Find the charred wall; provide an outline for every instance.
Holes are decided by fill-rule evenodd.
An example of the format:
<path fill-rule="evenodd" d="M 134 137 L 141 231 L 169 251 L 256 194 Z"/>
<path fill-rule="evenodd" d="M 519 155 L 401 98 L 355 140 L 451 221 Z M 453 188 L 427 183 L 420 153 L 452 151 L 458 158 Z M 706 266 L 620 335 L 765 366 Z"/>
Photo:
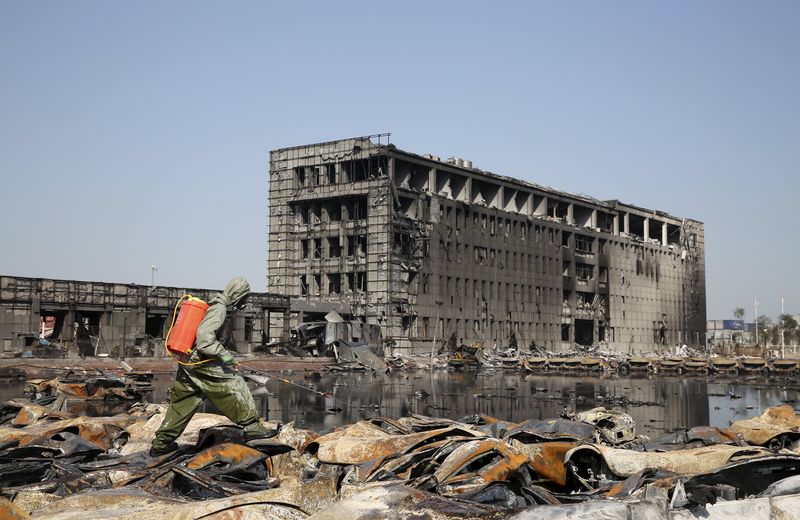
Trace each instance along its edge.
<path fill-rule="evenodd" d="M 520 347 L 537 346 L 560 351 L 578 344 L 603 344 L 610 348 L 638 351 L 683 343 L 698 344 L 705 325 L 704 235 L 702 223 L 613 201 L 603 201 L 562 192 L 472 168 L 468 161 L 411 154 L 388 144 L 388 136 L 380 135 L 277 150 L 270 154 L 268 289 L 291 296 L 291 322 L 320 318 L 330 310 L 382 326 L 383 334 L 401 348 L 428 351 L 435 340 L 505 346 L 514 338 Z"/>
<path fill-rule="evenodd" d="M 216 291 L 212 290 L 82 281 L 0 276 L 0 353 L 7 356 L 29 351 L 47 351 L 38 340 L 46 338 L 50 344 L 67 346 L 83 355 L 93 355 L 95 351 L 114 356 L 163 355 L 163 339 L 168 329 L 175 303 L 182 295 L 187 293 L 208 301 Z M 251 293 L 247 310 L 238 312 L 233 318 L 234 338 L 239 352 L 248 353 L 258 344 L 286 335 L 286 331 L 282 328 L 288 311 L 288 298 L 266 293 Z"/>

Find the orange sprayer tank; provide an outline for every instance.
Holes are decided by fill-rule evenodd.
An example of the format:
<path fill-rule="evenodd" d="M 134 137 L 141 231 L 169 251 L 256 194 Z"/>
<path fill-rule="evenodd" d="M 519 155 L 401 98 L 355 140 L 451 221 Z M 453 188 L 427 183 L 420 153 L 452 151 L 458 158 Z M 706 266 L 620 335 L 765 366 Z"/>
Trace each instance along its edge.
<path fill-rule="evenodd" d="M 177 318 L 167 340 L 167 349 L 173 353 L 186 355 L 190 352 L 194 344 L 198 327 L 204 316 L 209 306 L 208 304 L 198 298 L 190 297 L 185 302 L 181 304 Z"/>

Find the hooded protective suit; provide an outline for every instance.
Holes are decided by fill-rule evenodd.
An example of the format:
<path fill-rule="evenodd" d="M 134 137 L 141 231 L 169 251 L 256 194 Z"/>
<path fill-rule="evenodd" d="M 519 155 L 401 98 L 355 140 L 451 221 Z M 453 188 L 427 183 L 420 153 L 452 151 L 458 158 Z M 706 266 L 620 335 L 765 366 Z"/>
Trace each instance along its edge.
<path fill-rule="evenodd" d="M 245 278 L 236 277 L 229 282 L 224 291 L 210 300 L 208 309 L 198 328 L 196 340 L 189 362 L 208 361 L 202 364 L 191 366 L 179 365 L 175 382 L 170 392 L 171 400 L 163 421 L 156 434 L 152 447 L 157 450 L 165 450 L 184 430 L 206 398 L 222 413 L 232 421 L 245 428 L 245 438 L 262 436 L 267 432 L 259 423 L 255 404 L 249 389 L 242 377 L 235 373 L 233 357 L 226 347 L 229 343 L 231 335 L 228 317 L 239 306 L 243 306 L 251 288 Z"/>

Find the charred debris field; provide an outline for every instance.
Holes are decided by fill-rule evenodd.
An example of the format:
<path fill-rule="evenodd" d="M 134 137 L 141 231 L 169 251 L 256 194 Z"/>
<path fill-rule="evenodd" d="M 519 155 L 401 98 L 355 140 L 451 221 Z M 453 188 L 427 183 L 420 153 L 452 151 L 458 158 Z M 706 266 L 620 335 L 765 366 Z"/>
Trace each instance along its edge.
<path fill-rule="evenodd" d="M 541 374 L 486 368 L 478 371 L 408 369 L 391 371 L 285 370 L 267 374 L 246 374 L 264 422 L 276 436 L 246 444 L 241 430 L 208 406 L 197 414 L 180 440 L 178 452 L 150 458 L 146 451 L 162 419 L 173 375 L 131 371 L 121 376 L 88 372 L 62 373 L 56 377 L 11 380 L 0 383 L 0 518 L 107 518 L 598 518 L 704 518 L 708 517 L 797 518 L 800 512 L 800 417 L 795 410 L 800 385 L 795 375 L 632 375 Z"/>

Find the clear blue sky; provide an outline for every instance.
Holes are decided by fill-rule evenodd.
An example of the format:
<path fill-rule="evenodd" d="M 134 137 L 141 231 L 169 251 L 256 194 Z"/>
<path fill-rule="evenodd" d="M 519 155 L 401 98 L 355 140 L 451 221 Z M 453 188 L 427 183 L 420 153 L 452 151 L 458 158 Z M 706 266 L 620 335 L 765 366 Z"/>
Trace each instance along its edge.
<path fill-rule="evenodd" d="M 294 2 L 31 2 L 0 0 L 0 274 L 149 283 L 149 264 L 159 265 L 158 284 L 221 287 L 232 275 L 243 274 L 260 291 L 266 284 L 268 150 L 281 147 L 378 132 L 392 132 L 392 142 L 409 151 L 470 158 L 477 167 L 604 199 L 614 198 L 706 222 L 708 318 L 728 317 L 735 306 L 744 306 L 751 319 L 753 297 L 759 296 L 762 312 L 775 317 L 783 295 L 789 312 L 800 312 L 800 255 L 797 200 L 800 191 L 800 3 L 793 1 L 749 2 Z"/>

